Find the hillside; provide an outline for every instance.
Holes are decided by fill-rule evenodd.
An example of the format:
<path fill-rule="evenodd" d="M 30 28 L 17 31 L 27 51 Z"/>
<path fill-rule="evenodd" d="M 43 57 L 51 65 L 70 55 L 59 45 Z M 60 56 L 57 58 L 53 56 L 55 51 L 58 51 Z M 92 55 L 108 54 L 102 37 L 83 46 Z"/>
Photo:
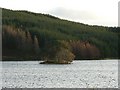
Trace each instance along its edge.
<path fill-rule="evenodd" d="M 25 11 L 15 11 L 6 9 L 2 9 L 2 13 L 3 33 L 3 43 L 2 41 L 3 49 L 3 60 L 31 60 L 50 59 L 52 60 L 59 56 L 62 60 L 66 56 L 77 59 L 77 60 L 88 59 L 97 59 L 114 58 L 118 58 L 118 36 L 120 29 L 120 28 L 116 27 L 110 27 L 96 26 L 88 25 L 80 23 L 73 22 L 66 20 L 61 19 L 53 16 L 44 14 L 36 13 Z M 61 54 L 66 53 L 66 54 L 63 55 Z"/>

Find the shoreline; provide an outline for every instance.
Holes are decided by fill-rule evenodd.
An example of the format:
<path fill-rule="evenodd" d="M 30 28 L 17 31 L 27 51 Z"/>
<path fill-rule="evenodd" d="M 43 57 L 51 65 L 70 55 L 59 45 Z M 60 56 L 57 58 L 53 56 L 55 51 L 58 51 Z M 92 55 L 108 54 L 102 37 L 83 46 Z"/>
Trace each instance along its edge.
<path fill-rule="evenodd" d="M 120 60 L 118 59 L 91 59 L 93 60 L 89 59 L 83 59 L 81 60 L 73 60 L 73 62 L 76 61 L 98 61 L 107 60 L 105 61 L 110 60 Z M 36 61 L 41 62 L 45 60 L 1 60 L 1 62 L 10 62 L 17 61 L 21 62 L 19 61 L 24 62 L 26 62 L 29 61 L 27 62 L 32 61 Z"/>

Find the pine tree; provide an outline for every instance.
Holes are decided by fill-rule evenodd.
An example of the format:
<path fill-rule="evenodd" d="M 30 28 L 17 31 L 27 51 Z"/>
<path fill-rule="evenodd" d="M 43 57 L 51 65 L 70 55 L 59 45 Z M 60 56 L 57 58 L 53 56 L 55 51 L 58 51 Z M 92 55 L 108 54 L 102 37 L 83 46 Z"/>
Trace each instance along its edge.
<path fill-rule="evenodd" d="M 40 48 L 39 49 L 39 44 L 38 40 L 36 36 L 34 36 L 34 50 L 35 54 L 39 54 Z"/>
<path fill-rule="evenodd" d="M 26 46 L 27 50 L 27 52 L 30 53 L 32 53 L 33 47 L 33 42 L 30 32 L 27 31 L 27 37 L 26 44 L 27 48 Z"/>

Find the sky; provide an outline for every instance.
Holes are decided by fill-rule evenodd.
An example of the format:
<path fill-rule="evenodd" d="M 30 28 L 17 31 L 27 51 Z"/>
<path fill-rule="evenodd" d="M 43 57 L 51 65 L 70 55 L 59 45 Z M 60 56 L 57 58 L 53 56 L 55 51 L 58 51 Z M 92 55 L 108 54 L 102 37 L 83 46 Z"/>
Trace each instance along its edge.
<path fill-rule="evenodd" d="M 0 7 L 15 10 L 25 10 L 34 12 L 39 13 L 49 14 L 60 18 L 65 19 L 72 21 L 78 22 L 91 25 L 114 26 L 118 26 L 118 4 L 119 0 L 0 0 Z"/>

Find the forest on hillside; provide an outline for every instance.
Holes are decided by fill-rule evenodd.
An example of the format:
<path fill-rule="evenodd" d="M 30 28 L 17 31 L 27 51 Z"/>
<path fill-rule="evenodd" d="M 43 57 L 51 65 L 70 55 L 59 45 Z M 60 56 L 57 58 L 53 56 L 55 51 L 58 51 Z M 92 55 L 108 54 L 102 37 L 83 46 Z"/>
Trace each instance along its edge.
<path fill-rule="evenodd" d="M 73 59 L 79 60 L 88 59 L 101 59 L 112 58 L 118 59 L 119 57 L 118 47 L 120 44 L 119 35 L 120 37 L 120 28 L 118 27 L 111 27 L 95 26 L 74 22 L 73 22 L 66 20 L 60 19 L 56 17 L 49 15 L 24 11 L 15 11 L 6 9 L 2 9 L 2 43 L 3 51 L 2 49 L 3 56 L 3 60 L 48 60 L 52 61 L 53 60 L 57 62 L 61 62 L 61 60 L 62 60 L 66 61 L 67 59 L 70 63 Z"/>

